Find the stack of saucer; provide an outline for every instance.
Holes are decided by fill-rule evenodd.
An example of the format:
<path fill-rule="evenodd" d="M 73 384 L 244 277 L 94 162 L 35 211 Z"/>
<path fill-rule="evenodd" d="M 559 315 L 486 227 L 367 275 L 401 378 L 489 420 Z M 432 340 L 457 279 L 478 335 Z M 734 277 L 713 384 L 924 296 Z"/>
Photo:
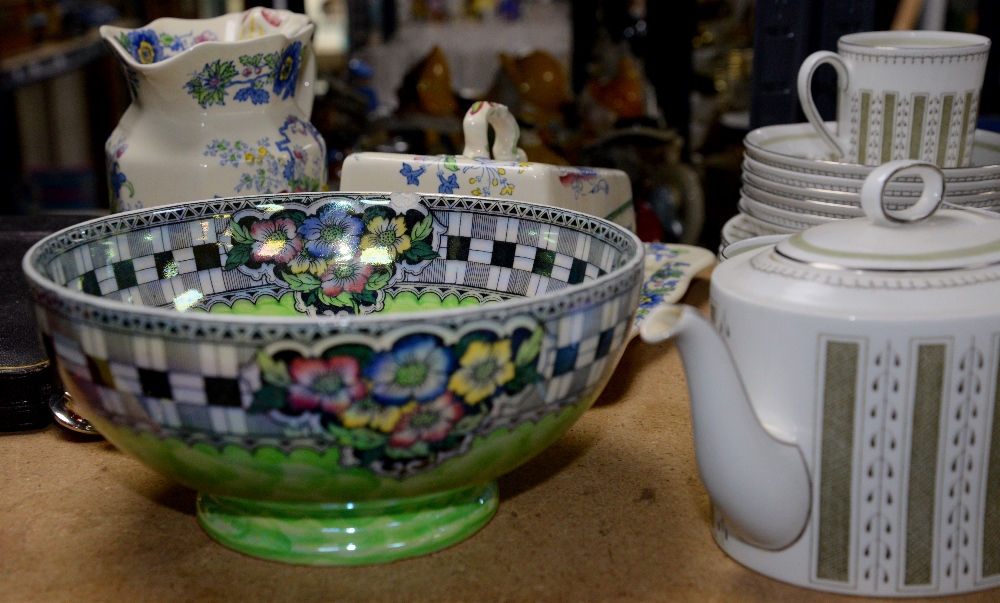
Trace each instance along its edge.
<path fill-rule="evenodd" d="M 860 189 L 865 178 L 875 167 L 832 161 L 827 146 L 809 123 L 760 127 L 746 135 L 739 214 L 727 222 L 721 234 L 723 246 L 755 236 L 791 233 L 831 221 L 860 216 Z M 945 202 L 959 206 L 982 208 L 1000 212 L 1000 134 L 982 130 L 976 130 L 970 168 L 944 168 L 946 183 Z M 902 209 L 914 203 L 921 192 L 921 183 L 912 179 L 900 178 L 890 183 L 885 191 L 889 209 Z"/>

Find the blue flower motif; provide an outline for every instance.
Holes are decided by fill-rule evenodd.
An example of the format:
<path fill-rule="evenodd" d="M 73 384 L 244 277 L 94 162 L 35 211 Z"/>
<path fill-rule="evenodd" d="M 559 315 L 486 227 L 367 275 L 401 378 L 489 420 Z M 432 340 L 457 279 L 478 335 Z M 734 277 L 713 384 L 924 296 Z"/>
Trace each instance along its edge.
<path fill-rule="evenodd" d="M 440 182 L 438 192 L 444 194 L 452 194 L 459 186 L 456 174 L 454 173 L 450 174 L 449 178 L 445 179 L 442 172 L 439 171 L 437 175 Z"/>
<path fill-rule="evenodd" d="M 347 261 L 355 256 L 359 247 L 361 233 L 364 227 L 362 221 L 340 210 L 333 204 L 328 204 L 318 210 L 316 217 L 307 218 L 298 229 L 305 242 L 305 247 L 313 256 L 323 259 L 334 259 L 338 261 Z"/>
<path fill-rule="evenodd" d="M 134 58 L 141 64 L 151 64 L 163 59 L 163 48 L 158 34 L 153 29 L 142 29 L 129 32 L 126 35 L 129 45 L 129 50 Z"/>
<path fill-rule="evenodd" d="M 295 42 L 287 47 L 282 54 L 277 65 L 277 75 L 274 82 L 273 88 L 273 92 L 282 99 L 286 99 L 291 96 L 294 96 L 297 83 L 302 52 L 302 42 Z"/>
<path fill-rule="evenodd" d="M 238 101 L 243 101 L 250 100 L 254 105 L 263 104 L 267 104 L 269 101 L 269 93 L 264 89 L 251 85 L 236 92 L 234 99 Z"/>
<path fill-rule="evenodd" d="M 375 400 L 381 404 L 401 406 L 412 400 L 423 402 L 434 399 L 445 391 L 450 376 L 455 366 L 455 359 L 450 349 L 442 347 L 436 338 L 425 335 L 411 335 L 397 341 L 392 350 L 378 354 L 366 369 L 366 375 L 372 382 L 372 393 Z"/>
<path fill-rule="evenodd" d="M 120 171 L 119 163 L 115 162 L 111 166 L 111 171 L 109 177 L 109 182 L 115 193 L 116 198 L 120 197 L 120 190 L 121 188 L 127 180 L 126 176 Z"/>
<path fill-rule="evenodd" d="M 643 292 L 640 298 L 639 308 L 651 309 L 652 308 L 663 303 L 663 296 L 658 293 L 651 293 Z"/>
<path fill-rule="evenodd" d="M 415 170 L 409 164 L 403 163 L 403 166 L 400 172 L 407 180 L 407 185 L 419 185 L 419 178 L 426 170 L 426 166 L 421 166 L 419 169 Z"/>

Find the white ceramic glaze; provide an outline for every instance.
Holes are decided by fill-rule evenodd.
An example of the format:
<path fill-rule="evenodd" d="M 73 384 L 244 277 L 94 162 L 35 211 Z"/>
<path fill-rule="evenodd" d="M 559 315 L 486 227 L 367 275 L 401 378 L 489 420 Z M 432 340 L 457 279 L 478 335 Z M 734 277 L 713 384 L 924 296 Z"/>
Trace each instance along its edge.
<path fill-rule="evenodd" d="M 341 189 L 356 191 L 390 191 L 458 194 L 477 197 L 521 200 L 579 211 L 607 219 L 634 231 L 635 223 L 631 184 L 627 175 L 622 170 L 558 166 L 525 161 L 522 150 L 517 148 L 518 125 L 505 106 L 487 102 L 477 102 L 469 109 L 463 123 L 466 143 L 463 155 L 421 156 L 373 152 L 354 153 L 345 160 L 341 178 Z M 492 125 L 496 134 L 492 159 L 487 145 L 487 125 Z"/>
<path fill-rule="evenodd" d="M 796 123 L 761 127 L 749 132 L 744 139 L 746 155 L 765 164 L 809 175 L 819 175 L 864 180 L 873 168 L 869 166 L 836 161 L 818 133 L 809 123 Z M 976 129 L 973 140 L 971 166 L 964 168 L 943 168 L 946 182 L 950 185 L 954 183 L 994 180 L 1000 179 L 1000 133 Z M 835 122 L 826 122 L 828 128 L 836 127 Z M 907 180 L 897 181 L 896 186 Z"/>
<path fill-rule="evenodd" d="M 838 39 L 838 52 L 818 51 L 809 56 L 799 68 L 798 93 L 804 113 L 834 155 L 841 160 L 866 165 L 877 165 L 895 159 L 922 159 L 944 167 L 964 167 L 969 164 L 981 90 L 991 43 L 989 38 L 973 34 L 930 31 L 877 31 L 848 34 Z M 836 131 L 827 130 L 811 96 L 811 81 L 816 68 L 827 63 L 836 69 L 839 89 Z"/>
<path fill-rule="evenodd" d="M 743 163 L 743 173 L 753 175 L 769 182 L 804 189 L 814 189 L 818 191 L 844 192 L 859 195 L 863 180 L 853 178 L 830 176 L 818 174 L 808 174 L 764 163 L 746 154 Z M 994 179 L 967 181 L 949 181 L 946 188 L 946 196 L 960 202 L 962 198 L 983 193 L 996 193 L 1000 188 L 1000 178 Z M 917 197 L 922 189 L 922 184 L 918 182 L 893 182 L 886 190 L 886 197 Z"/>
<path fill-rule="evenodd" d="M 255 194 L 322 190 L 326 185 L 326 146 L 321 134 L 308 122 L 313 102 L 316 67 L 311 41 L 315 26 L 306 16 L 286 11 L 257 8 L 206 20 L 159 19 L 137 30 L 103 25 L 101 34 L 124 70 L 133 101 L 105 144 L 111 210 L 116 212 L 188 200 Z"/>
<path fill-rule="evenodd" d="M 665 307 L 652 312 L 640 332 L 648 342 L 672 337 L 682 354 L 689 384 L 699 469 L 715 508 L 714 534 L 719 545 L 737 561 L 768 576 L 807 588 L 858 595 L 904 597 L 955 594 L 1000 586 L 1000 432 L 997 400 L 1000 356 L 1000 220 L 969 211 L 935 210 L 941 199 L 939 172 L 931 165 L 894 161 L 875 170 L 865 187 L 865 217 L 816 227 L 722 262 L 712 274 L 710 323 L 691 307 Z M 902 213 L 885 209 L 881 194 L 887 180 L 897 175 L 924 178 L 930 186 L 915 207 Z"/>
<path fill-rule="evenodd" d="M 861 216 L 860 204 L 855 205 L 843 204 L 830 201 L 810 198 L 805 195 L 798 194 L 794 196 L 779 195 L 757 187 L 746 182 L 741 190 L 743 197 L 751 199 L 774 207 L 796 212 L 839 218 L 848 218 Z"/>
<path fill-rule="evenodd" d="M 758 236 L 740 240 L 722 247 L 719 255 L 721 260 L 727 260 L 741 254 L 775 244 L 791 235 L 785 234 L 777 234 L 775 235 Z"/>
<path fill-rule="evenodd" d="M 815 226 L 845 219 L 841 217 L 824 216 L 813 213 L 802 212 L 789 209 L 779 204 L 762 203 L 744 194 L 741 198 L 738 207 L 741 212 L 769 224 L 795 230 L 803 230 Z"/>

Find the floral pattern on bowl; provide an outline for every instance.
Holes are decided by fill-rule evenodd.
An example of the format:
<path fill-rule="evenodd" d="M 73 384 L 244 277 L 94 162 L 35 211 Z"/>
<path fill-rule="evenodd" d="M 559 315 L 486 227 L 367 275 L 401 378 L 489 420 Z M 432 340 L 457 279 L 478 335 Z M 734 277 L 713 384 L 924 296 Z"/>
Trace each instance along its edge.
<path fill-rule="evenodd" d="M 428 261 L 438 257 L 436 241 L 442 229 L 426 209 L 416 208 L 401 212 L 388 205 L 362 206 L 359 202 L 344 201 L 327 203 L 314 209 L 286 203 L 280 211 L 245 210 L 233 216 L 229 232 L 231 245 L 228 249 L 223 271 L 240 269 L 256 280 L 266 279 L 294 290 L 298 309 L 311 315 L 340 313 L 361 314 L 380 310 L 383 304 L 384 288 L 396 282 L 403 272 L 419 273 Z"/>
<path fill-rule="evenodd" d="M 437 466 L 433 459 L 468 446 L 483 418 L 490 416 L 495 402 L 507 400 L 542 378 L 536 367 L 544 336 L 541 326 L 521 318 L 500 329 L 476 328 L 463 333 L 427 332 L 404 335 L 381 349 L 364 342 L 324 342 L 309 349 L 280 343 L 259 353 L 255 361 L 244 370 L 241 382 L 253 393 L 247 414 L 264 413 L 304 435 L 329 439 L 339 447 L 341 465 L 364 467 L 380 472 L 404 461 L 414 468 Z"/>

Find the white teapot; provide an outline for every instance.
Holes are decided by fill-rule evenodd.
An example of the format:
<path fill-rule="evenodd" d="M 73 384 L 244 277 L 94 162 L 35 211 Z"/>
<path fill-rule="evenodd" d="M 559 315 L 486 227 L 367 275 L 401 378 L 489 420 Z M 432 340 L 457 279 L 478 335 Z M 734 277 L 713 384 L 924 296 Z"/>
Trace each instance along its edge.
<path fill-rule="evenodd" d="M 943 175 L 931 165 L 903 159 L 876 168 L 861 189 L 864 217 L 817 226 L 763 248 L 742 253 L 720 264 L 712 274 L 710 298 L 712 324 L 687 305 L 653 309 L 639 329 L 647 343 L 673 338 L 682 356 L 689 384 L 698 467 L 715 509 L 715 540 L 732 558 L 763 574 L 804 587 L 859 595 L 920 596 L 961 593 L 1000 585 L 1000 393 L 1000 220 L 970 211 L 939 210 L 943 195 Z M 882 205 L 882 193 L 889 180 L 900 174 L 919 175 L 925 186 L 920 198 L 908 209 L 890 213 Z"/>
<path fill-rule="evenodd" d="M 133 100 L 105 145 L 111 211 L 122 211 L 183 201 L 240 195 L 324 190 L 327 178 L 326 144 L 309 120 L 313 103 L 317 61 L 310 45 L 315 26 L 304 14 L 259 8 L 203 20 L 163 18 L 135 30 L 102 25 L 101 34 L 124 70 Z"/>

